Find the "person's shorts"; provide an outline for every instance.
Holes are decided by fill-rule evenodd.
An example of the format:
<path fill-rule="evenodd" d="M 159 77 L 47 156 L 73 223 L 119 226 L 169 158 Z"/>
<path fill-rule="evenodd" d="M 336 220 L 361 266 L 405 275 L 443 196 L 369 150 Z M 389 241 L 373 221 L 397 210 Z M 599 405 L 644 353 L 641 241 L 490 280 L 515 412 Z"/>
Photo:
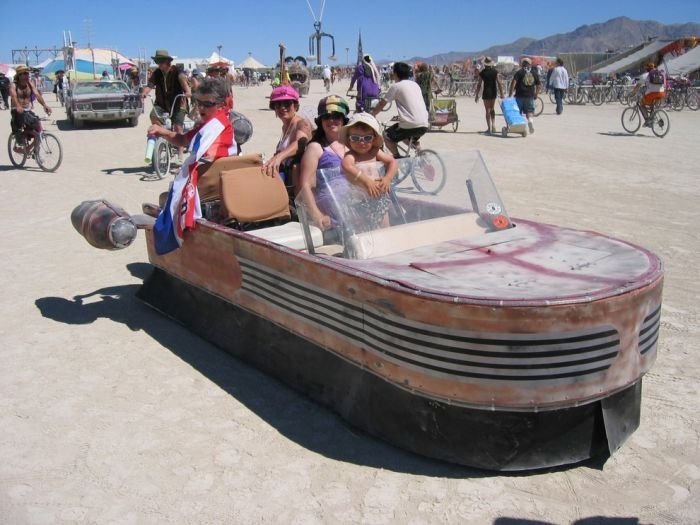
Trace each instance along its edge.
<path fill-rule="evenodd" d="M 151 119 L 156 119 L 164 123 L 169 114 L 170 113 L 159 106 L 154 105 L 152 110 L 150 114 Z M 185 111 L 182 107 L 175 110 L 175 113 L 172 119 L 172 124 L 182 126 L 184 123 L 185 115 Z"/>
<path fill-rule="evenodd" d="M 413 138 L 417 140 L 421 138 L 428 130 L 428 127 L 408 128 L 400 128 L 398 122 L 385 130 L 385 136 L 392 142 L 396 143 Z"/>
<path fill-rule="evenodd" d="M 516 102 L 520 110 L 521 114 L 531 114 L 535 112 L 535 106 L 533 97 L 526 97 L 524 98 L 516 98 Z"/>
<path fill-rule="evenodd" d="M 642 99 L 642 104 L 646 106 L 651 106 L 659 102 L 665 97 L 665 93 L 659 92 L 655 92 L 653 93 L 649 93 L 644 95 Z"/>

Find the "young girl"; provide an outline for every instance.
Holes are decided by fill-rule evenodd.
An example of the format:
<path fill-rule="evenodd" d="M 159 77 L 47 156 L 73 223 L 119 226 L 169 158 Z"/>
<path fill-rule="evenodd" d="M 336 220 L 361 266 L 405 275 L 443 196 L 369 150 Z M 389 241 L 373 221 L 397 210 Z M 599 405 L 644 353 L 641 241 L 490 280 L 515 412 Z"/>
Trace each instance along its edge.
<path fill-rule="evenodd" d="M 380 226 L 385 227 L 389 225 L 387 212 L 390 206 L 390 202 L 387 194 L 391 187 L 391 182 L 398 170 L 398 165 L 394 157 L 381 149 L 382 139 L 378 123 L 374 116 L 367 113 L 356 113 L 340 131 L 339 141 L 347 147 L 349 151 L 345 153 L 341 166 L 344 174 L 348 181 L 364 190 L 371 198 L 362 200 L 359 204 L 365 211 L 370 228 Z M 377 168 L 377 163 L 384 164 L 385 177 L 380 177 Z"/>
<path fill-rule="evenodd" d="M 382 139 L 377 120 L 370 113 L 356 113 L 340 131 L 340 142 L 346 146 L 349 150 L 345 155 L 342 162 L 342 169 L 349 182 L 362 188 L 372 197 L 377 197 L 388 192 L 391 186 L 391 181 L 397 173 L 398 165 L 394 157 L 381 149 Z M 380 179 L 376 171 L 376 161 L 385 165 L 385 176 Z"/>

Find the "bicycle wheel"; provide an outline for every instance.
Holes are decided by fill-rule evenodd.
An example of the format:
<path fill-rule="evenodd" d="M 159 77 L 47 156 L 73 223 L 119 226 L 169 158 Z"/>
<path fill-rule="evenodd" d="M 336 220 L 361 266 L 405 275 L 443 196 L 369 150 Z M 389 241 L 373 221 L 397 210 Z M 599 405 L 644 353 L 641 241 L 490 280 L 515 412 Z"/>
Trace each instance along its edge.
<path fill-rule="evenodd" d="M 549 92 L 549 97 L 550 103 L 555 104 L 556 104 L 555 92 L 553 90 Z M 568 98 L 570 95 L 570 91 L 566 93 Z"/>
<path fill-rule="evenodd" d="M 158 138 L 154 146 L 152 161 L 152 165 L 155 172 L 159 179 L 162 179 L 169 174 L 170 166 L 170 154 L 168 142 L 162 138 Z"/>
<path fill-rule="evenodd" d="M 13 166 L 19 168 L 23 167 L 26 161 L 27 156 L 26 149 L 24 145 L 18 145 L 15 134 L 11 133 L 8 138 L 8 155 Z"/>
<path fill-rule="evenodd" d="M 411 174 L 412 179 L 416 188 L 421 192 L 434 195 L 441 191 L 446 182 L 446 170 L 443 162 L 439 155 L 433 150 L 423 149 L 418 152 L 413 160 Z"/>
<path fill-rule="evenodd" d="M 637 132 L 641 126 L 641 119 L 639 110 L 635 107 L 631 107 L 623 110 L 621 118 L 621 122 L 623 127 L 628 133 L 633 134 Z"/>
<path fill-rule="evenodd" d="M 591 101 L 594 105 L 599 106 L 603 104 L 604 100 L 604 94 L 602 90 L 598 88 L 594 88 L 591 93 Z"/>
<path fill-rule="evenodd" d="M 662 138 L 667 134 L 670 128 L 670 121 L 668 115 L 665 111 L 660 109 L 657 109 L 653 112 L 651 125 L 652 131 L 657 137 Z"/>
<path fill-rule="evenodd" d="M 535 110 L 533 115 L 536 117 L 542 114 L 542 113 L 544 109 L 544 103 L 543 99 L 539 96 L 537 96 L 534 100 L 534 102 Z"/>
<path fill-rule="evenodd" d="M 700 107 L 700 95 L 695 91 L 691 91 L 686 96 L 686 104 L 689 109 L 693 111 L 697 111 Z"/>
<path fill-rule="evenodd" d="M 681 93 L 673 93 L 667 98 L 670 106 L 674 111 L 681 111 L 685 104 L 685 100 Z"/>
<path fill-rule="evenodd" d="M 393 187 L 395 187 L 402 183 L 408 176 L 411 172 L 411 166 L 414 158 L 406 157 L 397 159 L 398 166 L 398 170 L 391 182 Z"/>
<path fill-rule="evenodd" d="M 57 137 L 53 134 L 43 132 L 37 139 L 37 143 L 35 147 L 35 158 L 40 168 L 45 171 L 50 172 L 54 172 L 60 165 L 62 161 L 62 147 Z"/>

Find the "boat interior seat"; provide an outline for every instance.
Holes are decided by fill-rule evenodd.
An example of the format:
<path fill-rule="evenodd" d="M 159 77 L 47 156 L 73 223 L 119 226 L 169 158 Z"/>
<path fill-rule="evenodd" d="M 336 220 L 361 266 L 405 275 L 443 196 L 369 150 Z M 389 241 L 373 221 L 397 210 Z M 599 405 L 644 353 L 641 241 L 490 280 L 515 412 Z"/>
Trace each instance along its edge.
<path fill-rule="evenodd" d="M 287 222 L 286 224 L 258 229 L 249 231 L 247 233 L 290 248 L 298 250 L 306 250 L 307 246 L 303 230 L 303 226 L 298 222 Z M 321 250 L 324 244 L 323 232 L 317 226 L 309 225 L 309 230 L 310 236 L 315 248 Z M 342 246 L 340 250 L 336 247 L 335 252 L 342 251 Z"/>
<path fill-rule="evenodd" d="M 291 215 L 288 195 L 283 180 L 279 177 L 271 177 L 263 174 L 259 165 L 248 166 L 222 170 L 219 175 L 221 184 L 221 208 L 220 213 L 223 224 L 246 231 L 263 226 L 275 226 L 291 221 Z"/>
<path fill-rule="evenodd" d="M 245 155 L 233 156 L 219 158 L 212 163 L 204 164 L 200 167 L 197 187 L 201 203 L 205 203 L 217 201 L 221 199 L 221 173 L 225 171 L 246 168 L 257 167 L 259 170 L 263 163 L 261 154 L 249 154 Z"/>
<path fill-rule="evenodd" d="M 347 253 L 354 259 L 367 259 L 385 256 L 428 245 L 485 233 L 486 229 L 478 215 L 472 212 L 463 213 L 415 222 L 407 223 L 367 232 L 351 235 L 346 242 Z"/>

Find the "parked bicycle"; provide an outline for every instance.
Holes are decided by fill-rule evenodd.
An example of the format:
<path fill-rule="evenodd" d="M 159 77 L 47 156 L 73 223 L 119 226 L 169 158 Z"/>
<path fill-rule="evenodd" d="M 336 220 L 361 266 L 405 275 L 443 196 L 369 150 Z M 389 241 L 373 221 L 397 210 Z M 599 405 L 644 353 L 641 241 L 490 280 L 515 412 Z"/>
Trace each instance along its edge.
<path fill-rule="evenodd" d="M 657 137 L 662 138 L 666 136 L 670 128 L 670 121 L 667 113 L 656 104 L 653 104 L 649 111 L 649 117 L 644 124 L 645 127 L 650 127 L 652 131 Z M 643 122 L 643 116 L 640 107 L 641 102 L 623 110 L 621 118 L 622 126 L 628 133 L 633 134 L 639 130 Z"/>
<path fill-rule="evenodd" d="M 392 186 L 398 186 L 410 176 L 416 190 L 422 193 L 435 195 L 442 190 L 446 182 L 446 168 L 441 158 L 434 150 L 419 148 L 418 143 L 421 136 L 413 136 L 405 142 L 396 143 L 399 152 L 398 161 L 399 169 L 392 182 Z M 390 126 L 386 123 L 382 123 L 384 130 Z"/>
<path fill-rule="evenodd" d="M 700 107 L 700 96 L 696 90 L 692 88 L 689 81 L 682 77 L 677 79 L 669 79 L 669 85 L 666 92 L 665 106 L 677 111 L 681 111 L 686 105 L 690 110 L 697 111 Z"/>
<path fill-rule="evenodd" d="M 54 134 L 44 131 L 40 122 L 50 120 L 45 118 L 40 118 L 30 111 L 24 112 L 37 120 L 37 126 L 25 125 L 23 129 L 16 133 L 11 133 L 8 139 L 8 155 L 13 166 L 20 168 L 24 166 L 28 158 L 34 159 L 43 171 L 52 172 L 56 171 L 62 162 L 62 147 L 60 141 Z"/>

